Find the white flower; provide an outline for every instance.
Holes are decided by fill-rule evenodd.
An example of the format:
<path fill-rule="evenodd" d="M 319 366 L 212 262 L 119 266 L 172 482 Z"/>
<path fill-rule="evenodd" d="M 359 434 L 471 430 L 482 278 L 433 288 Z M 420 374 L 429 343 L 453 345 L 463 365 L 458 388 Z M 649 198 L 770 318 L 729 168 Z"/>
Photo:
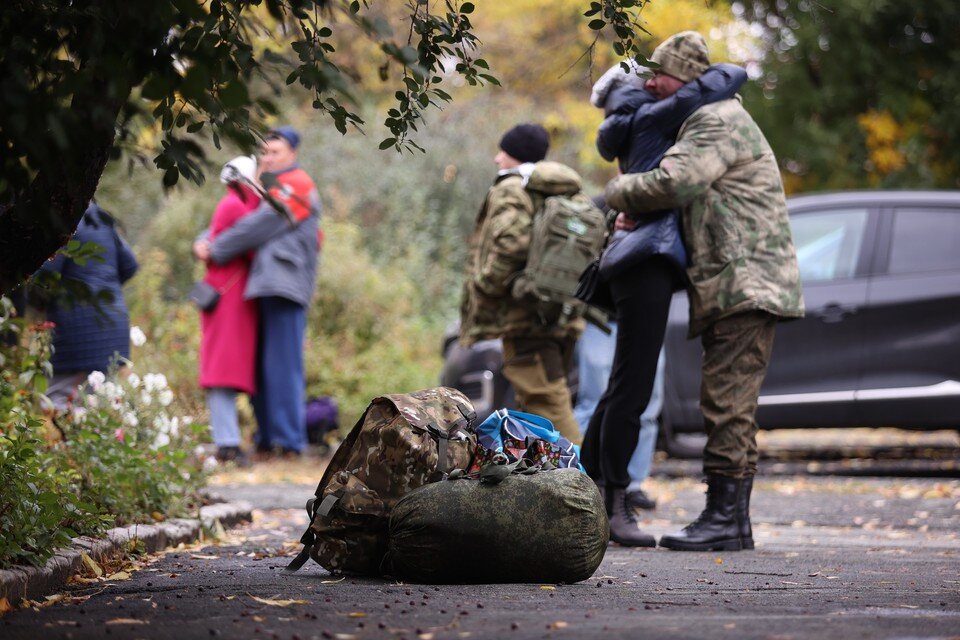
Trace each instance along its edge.
<path fill-rule="evenodd" d="M 211 472 L 218 466 L 218 462 L 214 456 L 208 456 L 204 461 L 202 467 L 204 472 Z"/>
<path fill-rule="evenodd" d="M 170 423 L 169 419 L 165 414 L 161 413 L 154 418 L 153 422 L 153 426 L 159 433 L 168 434 L 170 430 Z"/>
<path fill-rule="evenodd" d="M 144 376 L 143 382 L 148 391 L 160 391 L 167 388 L 167 379 L 163 374 L 155 373 L 149 373 Z"/>
<path fill-rule="evenodd" d="M 132 326 L 130 329 L 130 340 L 133 345 L 137 347 L 143 346 L 146 341 L 146 337 L 144 333 L 139 326 Z"/>
<path fill-rule="evenodd" d="M 179 435 L 179 427 L 180 423 L 179 418 L 175 417 L 170 421 L 170 426 L 169 430 L 171 435 L 175 437 Z"/>
<path fill-rule="evenodd" d="M 164 432 L 159 432 L 154 440 L 153 447 L 155 449 L 160 448 L 169 444 L 170 442 L 170 438 L 168 434 Z"/>
<path fill-rule="evenodd" d="M 86 402 L 87 406 L 91 409 L 98 409 L 100 404 L 100 400 L 98 396 L 90 394 L 86 396 Z"/>
<path fill-rule="evenodd" d="M 127 378 L 128 382 L 132 388 L 136 388 L 140 385 L 141 381 L 140 377 L 136 373 L 131 373 Z"/>
<path fill-rule="evenodd" d="M 143 405 L 148 406 L 152 403 L 152 395 L 148 390 L 143 390 L 140 394 L 140 401 Z"/>
<path fill-rule="evenodd" d="M 88 375 L 87 382 L 95 391 L 99 391 L 102 387 L 106 379 L 105 374 L 100 371 L 93 371 Z"/>
<path fill-rule="evenodd" d="M 131 412 L 129 412 L 124 415 L 123 420 L 124 424 L 130 427 L 135 427 L 139 425 L 139 421 L 136 415 Z"/>
<path fill-rule="evenodd" d="M 102 390 L 105 397 L 109 400 L 117 400 L 123 396 L 123 390 L 121 386 L 112 381 L 108 381 L 103 386 Z"/>
<path fill-rule="evenodd" d="M 170 405 L 174 398 L 174 395 L 172 391 L 168 389 L 163 389 L 159 394 L 158 399 L 161 405 L 165 407 Z"/>
<path fill-rule="evenodd" d="M 194 456 L 199 459 L 203 457 L 206 453 L 205 448 L 201 445 L 197 445 L 194 450 Z"/>
<path fill-rule="evenodd" d="M 74 407 L 72 413 L 73 419 L 75 423 L 81 423 L 84 419 L 86 417 L 87 411 L 84 407 Z"/>

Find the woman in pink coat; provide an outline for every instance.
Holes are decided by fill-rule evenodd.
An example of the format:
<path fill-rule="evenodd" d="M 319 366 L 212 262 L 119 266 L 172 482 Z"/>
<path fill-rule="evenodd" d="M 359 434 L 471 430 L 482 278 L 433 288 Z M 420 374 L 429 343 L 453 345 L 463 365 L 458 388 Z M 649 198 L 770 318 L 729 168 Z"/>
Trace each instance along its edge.
<path fill-rule="evenodd" d="M 256 391 L 255 387 L 258 317 L 256 301 L 243 299 L 253 255 L 243 255 L 221 266 L 208 260 L 205 281 L 220 293 L 219 301 L 212 310 L 201 312 L 200 386 L 206 389 L 213 438 L 217 448 L 217 458 L 222 461 L 233 460 L 246 464 L 246 456 L 240 448 L 241 441 L 235 403 L 237 391 L 251 395 Z M 216 207 L 209 230 L 209 237 L 211 241 L 257 207 L 260 201 L 259 196 L 239 179 L 256 180 L 256 160 L 252 157 L 242 156 L 227 162 L 221 173 L 221 180 L 226 186 L 226 193 Z"/>

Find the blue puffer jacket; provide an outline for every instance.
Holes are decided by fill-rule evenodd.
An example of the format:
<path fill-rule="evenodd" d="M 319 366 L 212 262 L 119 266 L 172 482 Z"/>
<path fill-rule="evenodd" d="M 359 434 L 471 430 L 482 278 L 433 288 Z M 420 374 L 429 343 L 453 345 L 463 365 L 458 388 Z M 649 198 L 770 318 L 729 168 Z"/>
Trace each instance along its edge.
<path fill-rule="evenodd" d="M 129 319 L 121 285 L 135 274 L 139 266 L 129 245 L 117 232 L 112 218 L 95 204 L 90 204 L 73 236 L 79 243 L 92 242 L 103 247 L 103 261 L 92 259 L 81 265 L 59 254 L 41 268 L 42 271 L 59 272 L 63 280 L 72 279 L 84 282 L 93 293 L 108 292 L 114 297 L 112 302 L 100 304 L 98 309 L 91 305 L 61 302 L 48 309 L 47 318 L 56 324 L 53 337 L 54 352 L 51 363 L 56 374 L 82 372 L 97 370 L 105 371 L 117 354 L 125 358 L 129 358 Z"/>
<path fill-rule="evenodd" d="M 644 89 L 626 84 L 613 84 L 599 102 L 607 115 L 598 132 L 597 145 L 599 153 L 608 161 L 617 160 L 622 173 L 640 173 L 656 168 L 667 150 L 671 147 L 682 124 L 695 111 L 706 104 L 733 97 L 747 78 L 745 69 L 731 64 L 716 64 L 698 78 L 684 85 L 672 96 L 660 101 Z M 683 273 L 689 261 L 682 240 L 678 211 L 670 210 L 659 217 L 636 227 L 632 232 L 616 233 L 601 262 L 601 275 L 607 279 L 614 277 L 645 257 L 658 254 L 668 256 Z"/>

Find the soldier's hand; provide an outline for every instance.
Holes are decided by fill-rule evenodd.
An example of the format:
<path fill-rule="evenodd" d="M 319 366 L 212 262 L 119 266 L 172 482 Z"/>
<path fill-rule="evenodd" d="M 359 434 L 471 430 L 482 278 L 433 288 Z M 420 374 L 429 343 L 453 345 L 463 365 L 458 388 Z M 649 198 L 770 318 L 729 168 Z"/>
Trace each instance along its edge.
<path fill-rule="evenodd" d="M 637 223 L 624 212 L 620 212 L 615 219 L 614 228 L 615 231 L 623 230 L 626 231 L 630 231 L 634 229 Z"/>

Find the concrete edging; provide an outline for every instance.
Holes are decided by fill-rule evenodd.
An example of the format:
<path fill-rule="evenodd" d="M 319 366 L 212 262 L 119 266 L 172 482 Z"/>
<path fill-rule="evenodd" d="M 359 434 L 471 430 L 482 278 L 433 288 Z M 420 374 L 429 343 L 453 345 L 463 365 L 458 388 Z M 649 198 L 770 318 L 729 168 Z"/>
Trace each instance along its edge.
<path fill-rule="evenodd" d="M 19 566 L 0 571 L 0 598 L 5 598 L 14 606 L 24 599 L 33 600 L 56 591 L 62 587 L 71 576 L 81 572 L 83 568 L 82 552 L 86 552 L 91 558 L 97 561 L 117 555 L 132 540 L 143 541 L 147 552 L 153 553 L 178 544 L 192 542 L 200 536 L 202 528 L 213 528 L 218 520 L 224 528 L 252 520 L 252 506 L 244 502 L 231 503 L 219 503 L 201 507 L 199 519 L 174 519 L 153 525 L 134 525 L 107 530 L 102 540 L 84 536 L 73 539 L 71 546 L 61 550 L 54 554 L 43 567 Z"/>

